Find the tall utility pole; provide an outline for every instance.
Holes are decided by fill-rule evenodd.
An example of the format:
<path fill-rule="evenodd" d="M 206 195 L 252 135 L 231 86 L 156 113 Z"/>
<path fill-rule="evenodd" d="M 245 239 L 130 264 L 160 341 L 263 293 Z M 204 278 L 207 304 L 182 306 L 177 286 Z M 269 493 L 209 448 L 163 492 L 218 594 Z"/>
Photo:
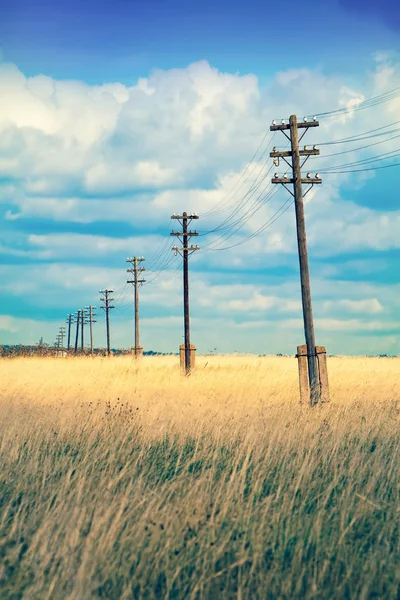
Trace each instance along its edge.
<path fill-rule="evenodd" d="M 198 231 L 188 231 L 188 227 L 192 221 L 200 217 L 196 214 L 188 214 L 184 211 L 182 215 L 172 215 L 170 219 L 176 219 L 182 227 L 182 231 L 178 232 L 172 231 L 170 235 L 178 238 L 182 245 L 181 249 L 175 246 L 171 249 L 177 254 L 178 252 L 183 258 L 183 285 L 184 307 L 184 334 L 185 356 L 185 373 L 189 376 L 191 369 L 190 336 L 189 292 L 189 275 L 188 270 L 189 260 L 188 262 L 189 255 L 198 250 L 200 246 L 188 246 L 190 238 L 198 235 Z"/>
<path fill-rule="evenodd" d="M 298 144 L 310 127 L 318 127 L 319 123 L 314 116 L 312 122 L 304 118 L 303 122 L 298 122 L 296 115 L 291 115 L 287 125 L 283 120 L 281 124 L 273 123 L 269 130 L 274 131 L 280 130 L 289 139 L 292 150 L 279 152 L 274 148 L 270 155 L 274 160 L 274 164 L 278 167 L 280 157 L 288 164 L 292 171 L 292 177 L 278 177 L 277 173 L 272 179 L 273 184 L 282 184 L 294 197 L 296 220 L 298 249 L 299 259 L 304 327 L 307 348 L 309 384 L 310 390 L 310 401 L 312 405 L 317 404 L 320 400 L 320 392 L 312 307 L 306 233 L 303 199 L 314 185 L 323 183 L 317 173 L 313 178 L 309 172 L 303 179 L 300 171 L 310 156 L 319 155 L 320 152 L 314 145 L 312 151 L 305 146 L 301 151 Z M 303 184 L 311 185 L 303 195 Z M 299 139 L 298 129 L 305 129 Z M 286 185 L 293 184 L 293 193 Z M 291 157 L 291 163 L 285 159 Z M 300 157 L 304 157 L 302 163 Z M 289 135 L 285 132 L 289 130 Z"/>
<path fill-rule="evenodd" d="M 93 345 L 93 323 L 95 323 L 96 322 L 94 318 L 97 315 L 93 312 L 96 308 L 97 307 L 89 305 L 85 308 L 87 317 L 87 322 L 89 323 L 90 327 L 90 341 L 91 355 L 93 355 L 94 346 Z"/>
<path fill-rule="evenodd" d="M 108 289 L 98 292 L 103 295 L 99 300 L 104 303 L 100 308 L 105 311 L 106 317 L 106 324 L 107 346 L 107 353 L 110 357 L 110 332 L 109 315 L 109 311 L 115 307 L 110 304 L 114 299 L 109 297 L 109 294 L 113 293 L 113 290 Z"/>
<path fill-rule="evenodd" d="M 144 279 L 139 279 L 139 274 L 145 271 L 145 268 L 140 267 L 137 265 L 145 260 L 143 257 L 136 257 L 132 258 L 128 258 L 125 262 L 132 264 L 134 268 L 127 269 L 127 273 L 134 273 L 134 279 L 130 280 L 128 279 L 127 283 L 133 284 L 135 289 L 134 292 L 135 322 L 135 357 L 139 356 L 140 341 L 139 330 L 139 285 L 143 285 L 145 281 Z"/>
<path fill-rule="evenodd" d="M 81 312 L 79 309 L 76 314 L 76 333 L 75 342 L 74 353 L 77 354 L 78 348 L 79 329 L 81 318 Z"/>
<path fill-rule="evenodd" d="M 74 322 L 74 315 L 72 314 L 68 314 L 67 317 L 68 330 L 67 343 L 67 349 L 70 350 L 71 332 L 71 327 Z"/>

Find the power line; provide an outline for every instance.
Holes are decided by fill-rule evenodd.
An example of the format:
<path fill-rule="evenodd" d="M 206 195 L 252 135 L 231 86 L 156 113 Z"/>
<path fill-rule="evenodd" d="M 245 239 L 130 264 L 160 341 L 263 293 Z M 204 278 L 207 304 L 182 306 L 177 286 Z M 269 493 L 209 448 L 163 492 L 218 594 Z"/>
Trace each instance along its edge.
<path fill-rule="evenodd" d="M 151 279 L 147 280 L 147 285 L 152 283 L 154 281 L 159 278 L 162 272 L 168 269 L 168 268 L 172 263 L 176 262 L 176 256 L 172 255 L 165 263 L 163 267 L 158 269 L 157 271 L 154 271 L 155 274 Z"/>
<path fill-rule="evenodd" d="M 162 287 L 176 278 L 176 277 L 180 272 L 181 270 L 179 266 L 173 273 L 172 276 L 165 280 L 160 283 L 153 284 L 155 288 L 156 287 Z"/>
<path fill-rule="evenodd" d="M 351 173 L 362 172 L 373 171 L 400 166 L 400 163 L 393 163 L 393 164 L 374 167 L 362 169 L 354 169 L 344 170 L 330 171 L 326 172 L 327 175 L 334 174 Z M 325 171 L 321 171 L 322 174 Z"/>
<path fill-rule="evenodd" d="M 366 145 L 355 148 L 353 148 L 339 152 L 328 154 L 324 154 L 323 157 L 324 159 L 329 157 L 338 156 L 349 153 L 355 152 L 373 147 L 399 138 L 400 134 L 387 139 L 378 141 L 371 144 Z M 358 140 L 353 140 L 356 141 Z"/>
<path fill-rule="evenodd" d="M 244 176 L 249 167 L 252 163 L 257 155 L 263 144 L 270 132 L 267 131 L 264 135 L 257 149 L 251 159 L 247 164 L 245 168 L 234 185 L 221 200 L 217 204 L 214 208 L 209 211 L 204 212 L 202 215 L 203 218 L 222 212 L 227 209 L 218 209 L 218 206 L 222 206 L 228 204 L 227 200 L 232 198 L 228 198 Z M 240 186 L 237 191 L 241 188 L 248 179 L 261 159 L 267 151 L 266 148 L 261 155 L 258 161 Z M 271 143 L 274 137 L 273 134 L 271 141 Z"/>
<path fill-rule="evenodd" d="M 351 136 L 337 140 L 333 140 L 319 143 L 318 146 L 329 145 L 334 145 L 344 143 L 349 143 L 361 141 L 365 139 L 370 139 L 383 136 L 389 135 L 400 131 L 400 127 L 387 131 L 381 131 L 399 123 L 400 121 L 396 121 L 387 125 Z M 378 133 L 375 132 L 382 132 Z"/>
<path fill-rule="evenodd" d="M 328 167 L 322 168 L 321 172 L 327 173 L 328 172 L 340 168 L 350 167 L 357 166 L 364 164 L 376 162 L 384 160 L 389 160 L 395 158 L 400 155 L 400 148 L 395 149 L 395 150 L 380 154 L 373 157 L 370 157 L 349 163 L 347 163 L 340 165 L 335 165 Z"/>
<path fill-rule="evenodd" d="M 237 214 L 251 199 L 264 181 L 267 180 L 268 175 L 272 169 L 272 167 L 270 167 L 263 177 L 257 184 L 257 181 L 263 172 L 261 171 L 252 185 L 240 201 L 231 214 L 221 224 L 217 226 L 213 229 L 205 232 L 199 235 L 205 236 L 219 231 L 227 227 L 235 226 L 238 221 L 228 226 L 228 224 Z M 267 186 L 266 186 L 256 200 L 263 194 Z M 267 165 L 267 160 L 263 167 Z M 243 217 L 239 217 L 239 221 L 240 219 Z"/>
<path fill-rule="evenodd" d="M 290 196 L 281 207 L 274 214 L 274 215 L 257 230 L 250 235 L 234 244 L 223 248 L 212 248 L 205 251 L 220 251 L 232 249 L 249 241 L 263 232 L 280 218 L 290 207 L 294 203 Z"/>
<path fill-rule="evenodd" d="M 373 107 L 389 101 L 396 98 L 400 95 L 400 87 L 397 87 L 389 91 L 366 100 L 356 104 L 351 107 L 345 107 L 326 112 L 316 113 L 316 116 L 319 118 L 329 117 L 346 114 Z"/>
<path fill-rule="evenodd" d="M 231 237 L 241 229 L 254 215 L 274 197 L 278 190 L 277 189 L 271 190 L 262 198 L 257 207 L 252 212 L 248 211 L 246 215 L 235 224 L 236 230 L 233 226 L 227 233 L 227 234 L 210 243 L 203 246 L 204 251 L 213 250 L 212 246 L 222 243 Z M 236 226 L 240 221 L 240 225 Z"/>

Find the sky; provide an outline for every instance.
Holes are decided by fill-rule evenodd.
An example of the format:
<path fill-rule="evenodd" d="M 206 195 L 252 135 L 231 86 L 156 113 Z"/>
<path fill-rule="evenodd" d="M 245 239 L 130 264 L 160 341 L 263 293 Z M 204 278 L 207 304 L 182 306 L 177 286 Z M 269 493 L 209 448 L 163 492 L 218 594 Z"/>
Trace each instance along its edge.
<path fill-rule="evenodd" d="M 398 191 L 400 123 L 400 90 L 359 110 L 359 103 L 400 88 L 400 10 L 392 0 L 377 2 L 350 0 L 287 2 L 283 5 L 233 0 L 107 0 L 68 1 L 0 0 L 0 344 L 53 342 L 67 315 L 89 304 L 99 307 L 99 289 L 114 288 L 115 307 L 111 314 L 111 346 L 128 347 L 134 343 L 132 286 L 126 284 L 126 257 L 145 256 L 146 283 L 140 290 L 141 342 L 145 350 L 176 352 L 183 340 L 182 259 L 170 250 L 175 240 L 168 233 L 177 226 L 169 217 L 184 210 L 197 212 L 198 250 L 190 259 L 190 279 L 192 339 L 199 351 L 294 354 L 304 341 L 294 209 L 288 192 L 269 183 L 273 172 L 286 173 L 285 163 L 273 167 L 269 154 L 273 146 L 286 148 L 284 135 L 268 131 L 272 120 L 318 115 L 320 127 L 309 130 L 302 143 L 316 144 L 322 153 L 308 162 L 304 172 L 321 172 L 322 183 L 306 194 L 305 208 L 316 340 L 332 354 L 400 354 L 400 281 L 400 213 Z M 94 344 L 105 344 L 104 314 L 98 309 Z M 391 152 L 378 163 L 372 159 Z M 322 115 L 340 108 L 345 112 Z"/>

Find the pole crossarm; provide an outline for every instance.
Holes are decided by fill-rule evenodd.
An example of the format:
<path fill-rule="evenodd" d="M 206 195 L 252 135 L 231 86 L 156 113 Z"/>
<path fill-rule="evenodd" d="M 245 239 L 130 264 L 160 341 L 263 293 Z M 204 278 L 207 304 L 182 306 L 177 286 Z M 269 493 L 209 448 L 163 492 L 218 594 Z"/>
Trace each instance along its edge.
<path fill-rule="evenodd" d="M 185 247 L 179 248 L 175 246 L 172 247 L 172 249 L 175 253 L 175 255 L 178 253 L 183 257 L 186 252 L 189 255 L 198 250 L 200 250 L 200 248 L 198 245 L 194 246 L 193 245 L 190 247 Z"/>
<path fill-rule="evenodd" d="M 274 177 L 271 179 L 271 183 L 276 184 L 294 184 L 295 182 L 295 178 L 281 177 Z M 321 184 L 322 182 L 321 178 L 313 177 L 301 178 L 300 180 L 302 184 Z"/>
<path fill-rule="evenodd" d="M 196 214 L 198 213 L 187 213 L 189 214 L 184 213 L 183 215 L 179 215 L 173 214 L 171 217 L 171 219 L 176 219 L 180 221 L 182 221 L 185 219 L 189 220 L 190 221 L 195 219 L 199 219 L 199 215 Z"/>
<path fill-rule="evenodd" d="M 273 123 L 270 127 L 270 131 L 279 131 L 290 130 L 291 126 L 290 123 L 283 123 L 279 124 Z M 298 129 L 303 128 L 318 127 L 320 123 L 316 120 L 312 120 L 314 121 L 305 121 L 301 122 L 301 121 L 297 123 L 297 127 Z"/>
<path fill-rule="evenodd" d="M 177 232 L 173 231 L 169 234 L 172 236 L 183 237 L 187 236 L 188 237 L 197 236 L 199 235 L 197 231 L 193 231 L 191 230 L 187 232 Z"/>
<path fill-rule="evenodd" d="M 270 157 L 273 158 L 277 158 L 292 157 L 292 151 L 273 151 L 271 152 L 270 153 Z M 315 149 L 309 150 L 303 149 L 305 150 L 299 150 L 299 155 L 302 156 L 316 156 L 320 155 L 320 151 L 319 149 Z"/>

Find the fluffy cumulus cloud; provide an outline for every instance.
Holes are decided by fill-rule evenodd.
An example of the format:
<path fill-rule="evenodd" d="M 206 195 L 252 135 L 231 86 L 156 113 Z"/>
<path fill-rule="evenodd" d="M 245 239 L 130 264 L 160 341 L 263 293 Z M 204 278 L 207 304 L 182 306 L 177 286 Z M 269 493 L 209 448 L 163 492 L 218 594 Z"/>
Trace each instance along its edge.
<path fill-rule="evenodd" d="M 115 266 L 118 256 L 122 266 L 127 255 L 144 254 L 148 259 L 149 282 L 142 292 L 154 314 L 144 315 L 150 331 L 165 327 L 166 350 L 170 328 L 180 314 L 180 296 L 177 276 L 179 264 L 170 253 L 169 218 L 174 211 L 198 211 L 201 252 L 194 263 L 193 305 L 199 313 L 196 326 L 205 346 L 219 328 L 225 332 L 226 350 L 237 340 L 250 348 L 255 329 L 264 326 L 278 339 L 282 339 L 282 329 L 298 331 L 300 310 L 293 208 L 287 191 L 272 187 L 269 153 L 273 145 L 285 147 L 286 140 L 281 133 L 264 137 L 272 118 L 286 118 L 294 112 L 311 116 L 315 111 L 339 107 L 352 108 L 359 102 L 400 85 L 400 60 L 380 54 L 367 78 L 349 82 L 317 70 L 294 70 L 278 73 L 263 88 L 254 75 L 222 73 L 204 61 L 168 71 L 156 70 L 130 87 L 116 82 L 93 86 L 77 81 L 57 81 L 44 75 L 26 77 L 15 65 L 0 63 L 0 208 L 4 225 L 0 248 L 2 254 L 3 290 L 18 298 L 36 288 L 45 298 L 42 303 L 55 305 L 62 297 L 67 312 L 83 301 L 91 302 L 88 292 L 109 283 L 117 288 L 118 299 L 129 306 L 131 290 L 123 287 L 124 273 Z M 359 285 L 353 290 L 337 276 L 340 269 L 334 261 L 341 255 L 354 254 L 347 262 L 360 263 L 359 274 L 363 272 L 362 252 L 390 252 L 399 248 L 400 210 L 387 210 L 383 201 L 372 206 L 355 201 L 351 191 L 367 189 L 375 177 L 374 173 L 323 174 L 323 185 L 313 189 L 305 198 L 310 254 L 315 261 L 317 327 L 334 332 L 358 332 L 370 320 L 368 331 L 377 331 L 382 318 L 381 332 L 393 332 L 393 301 L 387 287 Z M 396 121 L 400 103 L 399 97 L 365 111 L 348 112 L 321 120 L 321 128 L 309 131 L 307 142 L 321 144 L 321 157 L 308 167 L 323 172 L 332 164 L 345 164 L 397 149 L 397 137 L 377 138 L 378 145 L 353 152 L 347 144 L 323 145 L 372 129 L 378 115 L 382 126 Z M 280 277 L 260 283 L 246 283 L 246 272 L 264 270 L 266 265 L 288 270 L 288 283 Z M 212 313 L 216 321 L 212 334 L 203 331 L 199 321 Z M 16 330 L 13 319 L 27 316 L 3 314 L 3 331 Z M 318 278 L 322 268 L 337 279 L 332 285 Z M 254 161 L 246 165 L 260 141 L 261 145 Z M 119 342 L 128 343 L 121 325 Z M 282 162 L 276 170 L 284 173 L 288 167 Z M 254 351 L 262 351 L 262 341 L 255 343 Z M 246 323 L 253 334 L 245 339 Z M 28 273 L 21 261 L 30 260 Z M 36 311 L 32 303 L 26 310 Z"/>

